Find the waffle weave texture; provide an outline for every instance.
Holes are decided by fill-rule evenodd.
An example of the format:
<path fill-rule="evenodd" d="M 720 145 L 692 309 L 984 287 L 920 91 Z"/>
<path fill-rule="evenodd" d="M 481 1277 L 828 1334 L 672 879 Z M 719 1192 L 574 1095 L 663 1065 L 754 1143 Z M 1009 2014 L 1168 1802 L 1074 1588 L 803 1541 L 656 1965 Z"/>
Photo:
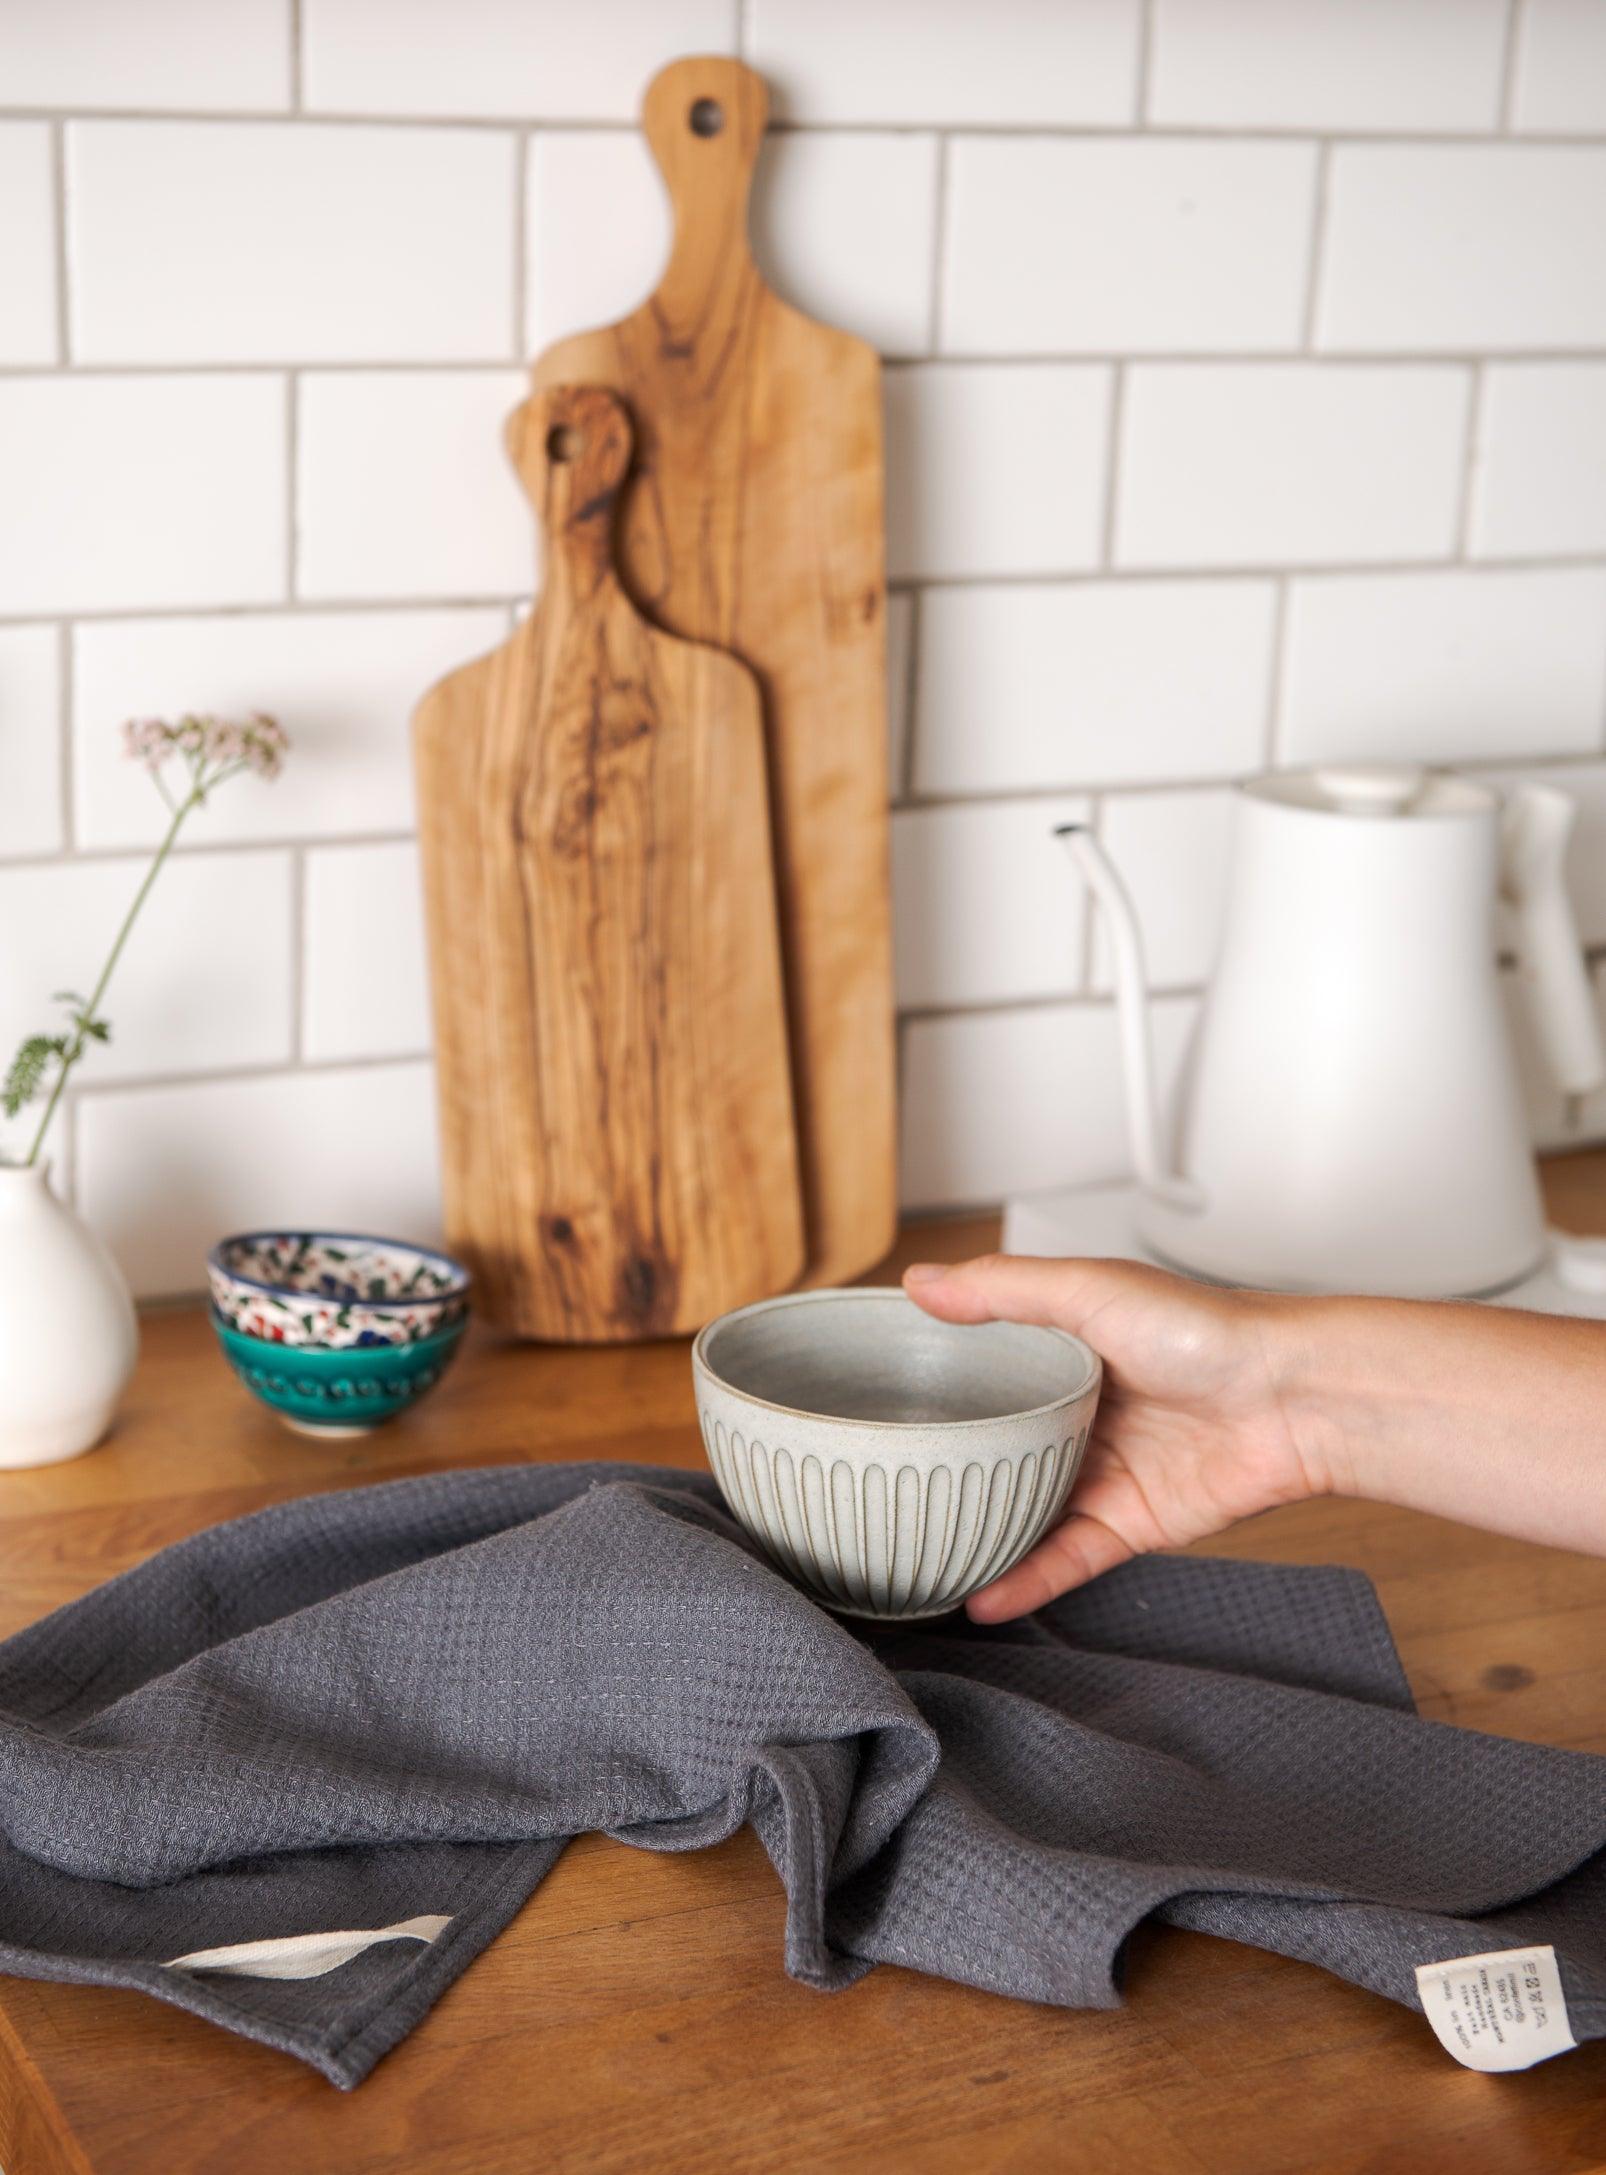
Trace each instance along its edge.
<path fill-rule="evenodd" d="M 298 1500 L 197 1534 L 0 1645 L 0 1971 L 140 1989 L 311 2062 L 340 2087 L 358 2083 L 533 1893 L 569 1838 L 595 1829 L 648 1849 L 694 1850 L 752 1823 L 787 1890 L 785 1968 L 811 1986 L 837 1989 L 884 1960 L 1035 2001 L 1112 2007 L 1126 1933 L 1150 1915 L 1310 1961 L 1414 2008 L 1416 1964 L 1538 1941 L 1555 1945 L 1575 2037 L 1606 2034 L 1606 1760 L 1463 1731 L 1418 1718 L 1371 1585 L 1354 1572 L 1162 1556 L 1139 1561 L 1015 1625 L 979 1629 L 961 1617 L 885 1632 L 835 1621 L 757 1556 L 705 1476 L 593 1463 L 458 1472 Z M 166 1969 L 163 1960 L 203 1949 L 325 1930 L 390 1926 L 424 1913 L 452 1921 L 435 1942 L 387 1941 L 318 1978 L 273 1981 Z"/>

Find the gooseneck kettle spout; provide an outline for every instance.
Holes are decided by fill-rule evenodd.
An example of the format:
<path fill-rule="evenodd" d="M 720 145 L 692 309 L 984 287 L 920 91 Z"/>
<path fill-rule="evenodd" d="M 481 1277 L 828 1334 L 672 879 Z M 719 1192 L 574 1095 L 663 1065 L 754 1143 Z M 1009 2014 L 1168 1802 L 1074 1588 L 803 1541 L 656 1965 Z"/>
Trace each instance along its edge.
<path fill-rule="evenodd" d="M 1128 1132 L 1138 1179 L 1151 1198 L 1181 1210 L 1198 1210 L 1205 1204 L 1202 1189 L 1169 1168 L 1162 1141 L 1150 1029 L 1149 996 L 1140 929 L 1129 894 L 1115 866 L 1089 827 L 1073 823 L 1056 826 L 1102 911 L 1112 951 Z"/>

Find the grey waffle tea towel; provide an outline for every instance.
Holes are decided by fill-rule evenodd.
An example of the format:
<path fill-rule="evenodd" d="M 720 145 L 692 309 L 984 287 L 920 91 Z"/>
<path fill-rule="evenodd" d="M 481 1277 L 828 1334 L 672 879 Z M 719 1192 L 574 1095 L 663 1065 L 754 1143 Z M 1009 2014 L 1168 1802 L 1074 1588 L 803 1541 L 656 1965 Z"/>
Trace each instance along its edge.
<path fill-rule="evenodd" d="M 1534 1942 L 1554 1945 L 1574 2036 L 1606 2034 L 1606 1760 L 1466 1732 L 1418 1718 L 1370 1584 L 1355 1573 L 1179 1558 L 1139 1561 L 1017 1624 L 981 1630 L 959 1617 L 888 1633 L 858 1630 L 825 1614 L 759 1558 L 702 1475 L 597 1464 L 457 1472 L 296 1501 L 196 1535 L 0 1645 L 0 1971 L 140 1989 L 304 2059 L 343 2088 L 359 2082 L 522 1905 L 573 1835 L 599 1829 L 646 1849 L 696 1849 L 752 1823 L 786 1887 L 786 1969 L 827 1990 L 886 1960 L 1031 2000 L 1112 2007 L 1124 1936 L 1150 1915 L 1305 1959 L 1412 2006 L 1417 1964 Z"/>

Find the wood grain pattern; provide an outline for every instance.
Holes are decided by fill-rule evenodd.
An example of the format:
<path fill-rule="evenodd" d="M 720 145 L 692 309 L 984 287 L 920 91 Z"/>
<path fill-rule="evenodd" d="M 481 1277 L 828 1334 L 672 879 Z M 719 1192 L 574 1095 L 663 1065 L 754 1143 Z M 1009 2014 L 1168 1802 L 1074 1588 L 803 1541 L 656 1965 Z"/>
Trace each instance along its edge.
<path fill-rule="evenodd" d="M 760 278 L 746 239 L 746 198 L 768 108 L 763 81 L 738 61 L 717 57 L 679 60 L 656 76 L 643 101 L 644 128 L 671 195 L 675 232 L 670 260 L 653 296 L 619 325 L 561 341 L 534 366 L 535 385 L 584 381 L 613 386 L 627 397 L 638 431 L 638 466 L 624 503 L 619 559 L 627 587 L 658 624 L 740 655 L 759 676 L 765 707 L 809 1260 L 807 1283 L 839 1283 L 883 1255 L 895 1230 L 895 1092 L 887 861 L 884 522 L 879 360 L 864 341 L 816 323 L 782 302 Z"/>
<path fill-rule="evenodd" d="M 651 1854 L 592 1837 L 574 1845 L 516 1921 L 358 2091 L 343 2096 L 298 2064 L 136 1995 L 0 1978 L 0 2162 L 10 2175 L 316 2175 L 787 2175 L 1025 2175 L 1082 2166 L 1165 2175 L 1404 2175 L 1475 2163 L 1479 2175 L 1583 2175 L 1606 2166 L 1606 2042 L 1511 2077 L 1482 2077 L 1452 2065 L 1419 2017 L 1301 1964 L 1178 1930 L 1142 1929 L 1128 1946 L 1122 2011 L 1067 2013 L 881 1967 L 850 1992 L 824 1997 L 783 1977 L 784 1897 L 760 1848 L 747 1832 L 703 1853 Z M 327 1448 L 289 1435 L 247 1398 L 217 1358 L 199 1309 L 147 1314 L 140 1367 L 117 1434 L 90 1458 L 0 1479 L 0 1636 L 215 1519 L 316 1490 L 507 1459 L 600 1456 L 694 1466 L 702 1464 L 684 1343 L 565 1351 L 498 1341 L 477 1329 L 457 1370 L 414 1412 L 368 1438 Z M 1280 1562 L 1349 1562 L 1373 1575 L 1424 1712 L 1514 1736 L 1606 1752 L 1606 1659 L 1596 1627 L 1606 1603 L 1606 1564 L 1377 1506 L 1328 1500 L 1272 1512 L 1202 1551 Z M 1606 1230 L 1606 1153 L 1547 1165 L 1549 1212 L 1572 1228 Z M 909 1258 L 962 1258 L 996 1243 L 995 1219 L 910 1229 L 887 1273 Z"/>
<path fill-rule="evenodd" d="M 496 1325 L 555 1341 L 610 1341 L 682 1332 L 794 1281 L 804 1252 L 758 688 L 735 658 L 650 628 L 620 589 L 611 560 L 615 501 L 630 458 L 630 421 L 618 397 L 598 387 L 558 387 L 520 408 L 509 440 L 520 475 L 543 517 L 547 546 L 543 594 L 522 628 L 497 651 L 447 677 L 419 705 L 414 740 L 435 1018 L 448 1241 L 475 1271 L 479 1309 Z"/>

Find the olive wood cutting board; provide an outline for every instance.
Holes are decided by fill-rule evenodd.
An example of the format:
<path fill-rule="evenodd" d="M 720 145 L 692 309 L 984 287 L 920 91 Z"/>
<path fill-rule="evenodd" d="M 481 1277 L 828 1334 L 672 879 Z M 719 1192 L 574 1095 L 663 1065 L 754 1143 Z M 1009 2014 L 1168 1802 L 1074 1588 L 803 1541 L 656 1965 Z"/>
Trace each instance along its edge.
<path fill-rule="evenodd" d="M 677 60 L 652 80 L 643 103 L 644 130 L 668 187 L 675 227 L 670 258 L 654 294 L 619 324 L 562 340 L 535 364 L 535 385 L 595 381 L 626 396 L 638 435 L 637 469 L 623 503 L 618 557 L 626 588 L 656 622 L 688 638 L 720 644 L 754 668 L 763 693 L 808 1254 L 806 1283 L 835 1283 L 863 1271 L 886 1253 L 895 1232 L 895 1072 L 888 875 L 883 468 L 879 357 L 863 340 L 815 322 L 777 298 L 758 273 L 747 239 L 747 196 L 769 104 L 762 79 L 733 58 Z"/>
<path fill-rule="evenodd" d="M 621 590 L 611 558 L 616 499 L 630 459 L 631 422 L 620 400 L 597 386 L 550 389 L 515 412 L 508 446 L 546 530 L 544 589 L 531 615 L 502 647 L 446 677 L 422 699 L 413 730 L 435 1017 L 448 1239 L 475 1272 L 479 1308 L 494 1324 L 543 1339 L 602 1341 L 679 1333 L 795 1280 L 804 1252 L 758 687 L 736 658 L 650 627 Z"/>

